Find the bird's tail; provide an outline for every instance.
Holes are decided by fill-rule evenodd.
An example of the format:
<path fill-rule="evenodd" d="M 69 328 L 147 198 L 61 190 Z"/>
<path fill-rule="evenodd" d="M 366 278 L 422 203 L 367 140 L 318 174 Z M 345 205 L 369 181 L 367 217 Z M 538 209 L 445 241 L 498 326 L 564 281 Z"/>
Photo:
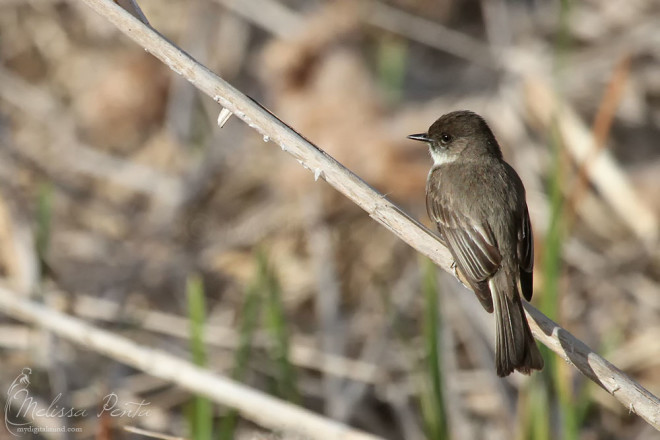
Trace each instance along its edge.
<path fill-rule="evenodd" d="M 526 374 L 530 374 L 532 370 L 539 370 L 543 368 L 544 363 L 540 352 L 535 342 L 525 316 L 517 283 L 514 278 L 502 268 L 489 280 L 489 285 L 493 299 L 496 325 L 496 364 L 497 374 L 501 377 L 509 375 L 514 369 Z"/>

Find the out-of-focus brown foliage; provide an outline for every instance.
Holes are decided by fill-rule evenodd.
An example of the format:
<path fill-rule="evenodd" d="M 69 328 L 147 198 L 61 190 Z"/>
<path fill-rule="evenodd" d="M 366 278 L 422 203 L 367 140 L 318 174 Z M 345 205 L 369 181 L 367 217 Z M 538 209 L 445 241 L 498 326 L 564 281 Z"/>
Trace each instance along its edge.
<path fill-rule="evenodd" d="M 167 72 L 162 69 L 162 64 L 147 53 L 121 53 L 114 56 L 109 56 L 106 62 L 97 58 L 93 64 L 88 62 L 78 68 L 87 72 L 92 68 L 97 74 L 83 82 L 75 84 L 79 89 L 71 90 L 76 98 L 73 107 L 75 118 L 80 122 L 83 135 L 92 145 L 104 145 L 117 154 L 127 153 L 126 149 L 133 148 L 148 139 L 148 135 L 162 124 L 167 95 Z M 81 71 L 73 77 L 83 76 Z M 134 116 L 127 119 L 127 115 Z"/>
<path fill-rule="evenodd" d="M 393 116 L 384 109 L 383 93 L 378 89 L 368 65 L 368 61 L 359 50 L 362 29 L 359 20 L 359 2 L 332 2 L 311 16 L 300 33 L 289 39 L 273 41 L 264 48 L 259 73 L 273 104 L 273 109 L 283 120 L 288 121 L 301 133 L 317 144 L 340 162 L 381 191 L 402 200 L 419 198 L 424 189 L 424 180 L 420 177 L 425 175 L 428 165 L 399 147 L 406 141 L 393 137 L 390 128 Z M 308 172 L 285 158 L 286 168 L 282 174 L 274 176 L 276 185 L 284 185 L 284 191 L 289 192 L 305 186 Z M 428 121 L 420 121 L 420 128 Z"/>

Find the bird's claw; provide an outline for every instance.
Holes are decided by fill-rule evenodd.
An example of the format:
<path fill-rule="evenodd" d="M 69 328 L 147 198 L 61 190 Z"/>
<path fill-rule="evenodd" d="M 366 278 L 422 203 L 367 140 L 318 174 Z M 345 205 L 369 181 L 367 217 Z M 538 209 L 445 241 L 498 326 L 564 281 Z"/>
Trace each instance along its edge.
<path fill-rule="evenodd" d="M 452 261 L 450 268 L 452 269 L 454 276 L 458 279 L 460 279 L 458 275 L 457 266 L 456 262 L 454 261 Z"/>
<path fill-rule="evenodd" d="M 460 283 L 467 288 L 470 288 L 459 274 L 456 261 L 452 261 L 450 267 L 452 270 L 453 274 L 457 280 L 459 280 Z"/>

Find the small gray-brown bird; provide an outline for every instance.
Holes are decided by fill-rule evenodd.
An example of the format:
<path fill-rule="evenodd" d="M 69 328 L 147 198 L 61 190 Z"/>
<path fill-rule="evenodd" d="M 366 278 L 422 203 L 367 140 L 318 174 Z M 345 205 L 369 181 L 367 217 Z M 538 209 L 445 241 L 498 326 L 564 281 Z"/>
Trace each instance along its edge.
<path fill-rule="evenodd" d="M 529 375 L 532 369 L 542 370 L 543 359 L 532 335 L 524 313 L 520 292 L 527 300 L 531 300 L 533 284 L 533 236 L 525 196 L 525 189 L 519 177 L 512 167 L 504 161 L 497 141 L 484 119 L 470 111 L 456 111 L 443 116 L 433 123 L 427 133 L 409 135 L 409 139 L 427 142 L 434 164 L 427 179 L 426 200 L 428 214 L 436 224 L 442 240 L 453 256 L 456 266 L 476 294 L 484 308 L 490 313 L 495 311 L 496 327 L 496 367 L 498 376 L 505 376 L 516 370 Z"/>

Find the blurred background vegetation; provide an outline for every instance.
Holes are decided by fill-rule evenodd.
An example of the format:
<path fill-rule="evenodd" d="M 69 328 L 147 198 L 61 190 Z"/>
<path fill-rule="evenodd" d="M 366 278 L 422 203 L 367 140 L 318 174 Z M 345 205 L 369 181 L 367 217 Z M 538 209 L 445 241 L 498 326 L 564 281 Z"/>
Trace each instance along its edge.
<path fill-rule="evenodd" d="M 516 374 L 502 380 L 494 375 L 494 324 L 471 293 L 434 267 L 286 154 L 233 117 L 221 131 L 216 125 L 218 106 L 78 1 L 67 0 L 3 0 L 0 4 L 0 264 L 3 283 L 45 304 L 354 426 L 389 439 L 652 439 L 659 433 L 548 351 L 545 370 L 529 378 Z M 536 257 L 534 305 L 655 393 L 660 392 L 660 261 L 657 243 L 660 196 L 660 3 L 655 0 L 604 1 L 424 0 L 341 1 L 319 0 L 140 0 L 151 25 L 208 67 L 251 96 L 425 224 L 424 185 L 430 162 L 427 151 L 404 136 L 425 130 L 441 113 L 467 108 L 485 116 L 525 184 L 535 235 Z M 126 400 L 151 402 L 149 418 L 73 418 L 65 422 L 84 429 L 76 434 L 42 433 L 37 438 L 129 438 L 120 428 L 124 423 L 194 439 L 275 438 L 226 408 L 0 315 L 0 389 L 6 389 L 26 365 L 32 368 L 32 393 L 45 403 L 62 393 L 61 406 L 95 409 L 110 390 Z M 591 148 L 579 154 L 585 135 Z"/>

